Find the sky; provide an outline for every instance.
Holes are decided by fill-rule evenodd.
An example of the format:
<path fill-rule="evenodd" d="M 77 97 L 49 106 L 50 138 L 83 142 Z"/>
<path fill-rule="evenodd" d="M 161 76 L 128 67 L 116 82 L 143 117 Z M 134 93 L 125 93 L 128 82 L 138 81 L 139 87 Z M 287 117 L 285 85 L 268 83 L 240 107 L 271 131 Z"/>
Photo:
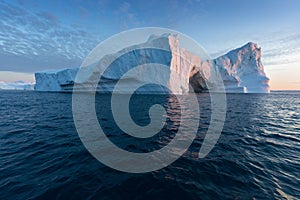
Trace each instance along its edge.
<path fill-rule="evenodd" d="M 23 0 L 0 0 L 0 81 L 9 82 L 17 81 L 34 82 L 33 72 L 73 67 L 79 67 L 86 56 L 100 42 L 117 33 L 134 28 L 149 27 L 160 27 L 172 29 L 183 33 L 195 39 L 206 51 L 210 56 L 214 58 L 243 45 L 250 41 L 257 43 L 262 49 L 263 62 L 267 76 L 271 79 L 270 84 L 272 90 L 300 90 L 300 0 L 253 0 L 249 1 L 231 0 L 150 0 L 115 1 L 111 0 L 51 0 L 47 1 Z"/>

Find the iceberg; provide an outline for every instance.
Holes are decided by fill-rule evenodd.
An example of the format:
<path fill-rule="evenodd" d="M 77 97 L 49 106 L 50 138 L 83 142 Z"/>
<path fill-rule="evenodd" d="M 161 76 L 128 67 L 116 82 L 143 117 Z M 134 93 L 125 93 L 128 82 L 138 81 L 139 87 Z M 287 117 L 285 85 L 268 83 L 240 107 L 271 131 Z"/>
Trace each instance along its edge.
<path fill-rule="evenodd" d="M 34 84 L 36 83 L 30 82 L 19 81 L 13 82 L 6 82 L 0 81 L 0 89 L 5 90 L 34 90 Z"/>
<path fill-rule="evenodd" d="M 45 91 L 60 92 L 67 91 L 66 87 L 74 85 L 74 81 L 79 68 L 69 68 L 65 69 L 56 71 L 49 71 L 39 72 L 35 73 L 35 77 L 36 83 L 34 89 L 37 91 Z"/>
<path fill-rule="evenodd" d="M 251 41 L 244 46 L 231 51 L 224 55 L 214 59 L 214 63 L 219 69 L 225 72 L 220 74 L 226 75 L 223 79 L 225 83 L 228 79 L 226 77 L 231 80 L 235 79 L 239 85 L 245 88 L 245 92 L 250 93 L 270 93 L 269 80 L 264 71 L 264 67 L 261 60 L 262 55 L 261 54 L 261 48 L 257 47 L 259 46 Z"/>
<path fill-rule="evenodd" d="M 269 79 L 266 75 L 261 60 L 261 48 L 256 44 L 251 42 L 240 48 L 231 51 L 224 55 L 214 59 L 201 60 L 200 56 L 194 54 L 186 49 L 179 47 L 179 35 L 167 34 L 161 35 L 151 35 L 145 43 L 134 45 L 113 54 L 105 55 L 98 63 L 82 68 L 72 68 L 55 71 L 41 72 L 35 73 L 36 84 L 34 90 L 39 91 L 70 92 L 74 90 L 83 91 L 114 92 L 125 93 L 138 84 L 149 82 L 149 77 L 140 74 L 147 74 L 156 73 L 156 76 L 151 76 L 161 80 L 165 80 L 167 85 L 176 93 L 183 94 L 190 92 L 191 88 L 196 92 L 207 92 L 221 83 L 216 83 L 214 78 L 217 70 L 223 81 L 226 93 L 269 93 Z M 138 91 L 142 93 L 155 93 L 164 89 L 149 84 Z M 168 74 L 161 74 L 154 70 L 150 63 L 154 63 L 167 66 Z M 124 78 L 124 74 L 134 68 L 147 63 L 147 68 L 140 68 Z M 117 82 L 122 78 L 122 84 L 119 84 L 118 91 L 114 91 Z M 103 74 L 100 78 L 98 74 Z M 76 76 L 79 71 L 80 75 Z"/>

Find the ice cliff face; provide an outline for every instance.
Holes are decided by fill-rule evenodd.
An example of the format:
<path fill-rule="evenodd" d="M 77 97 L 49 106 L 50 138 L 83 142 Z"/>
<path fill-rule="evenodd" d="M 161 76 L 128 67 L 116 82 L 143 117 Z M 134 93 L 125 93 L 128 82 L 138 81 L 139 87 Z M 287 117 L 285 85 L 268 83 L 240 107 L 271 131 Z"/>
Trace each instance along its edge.
<path fill-rule="evenodd" d="M 122 83 L 120 88 L 119 86 L 120 93 L 128 91 L 138 83 L 148 83 L 147 76 L 140 75 L 150 73 L 156 73 L 158 79 L 165 80 L 167 85 L 178 94 L 189 93 L 189 83 L 195 92 L 204 92 L 214 87 L 218 84 L 213 79 L 215 71 L 219 71 L 225 87 L 226 92 L 254 92 L 256 93 L 269 92 L 268 78 L 264 72 L 264 68 L 261 62 L 261 50 L 255 43 L 249 43 L 242 47 L 231 51 L 225 55 L 212 60 L 201 61 L 200 57 L 178 46 L 179 37 L 176 35 L 165 34 L 161 36 L 156 36 L 152 35 L 145 43 L 129 47 L 114 54 L 105 56 L 94 66 L 88 67 L 82 70 L 82 76 L 76 78 L 76 73 L 78 72 L 78 68 L 65 69 L 60 71 L 52 72 L 40 72 L 35 74 L 36 82 L 35 90 L 40 91 L 48 91 L 71 92 L 75 84 L 76 89 L 87 90 L 95 89 L 90 87 L 91 83 L 99 83 L 96 89 L 101 92 L 112 92 L 116 83 L 122 77 Z M 149 63 L 157 63 L 168 67 L 168 74 L 163 76 L 156 71 L 151 70 Z M 142 68 L 124 78 L 123 76 L 127 71 L 143 64 L 148 64 L 146 68 Z M 152 92 L 156 92 L 157 88 L 148 86 L 142 88 L 142 93 Z M 103 74 L 99 80 L 99 72 Z M 109 68 L 106 68 L 107 63 L 110 63 Z"/>
<path fill-rule="evenodd" d="M 38 91 L 64 91 L 64 86 L 72 85 L 74 82 L 78 68 L 72 68 L 68 69 L 65 69 L 57 71 L 39 72 L 35 73 L 35 76 L 36 84 L 34 89 Z"/>

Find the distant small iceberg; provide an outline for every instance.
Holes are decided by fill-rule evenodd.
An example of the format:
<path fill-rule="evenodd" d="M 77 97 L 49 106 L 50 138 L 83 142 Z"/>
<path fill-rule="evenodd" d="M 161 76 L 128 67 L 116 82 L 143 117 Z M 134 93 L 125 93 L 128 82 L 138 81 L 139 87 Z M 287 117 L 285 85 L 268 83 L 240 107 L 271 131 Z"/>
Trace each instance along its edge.
<path fill-rule="evenodd" d="M 6 82 L 0 81 L 0 89 L 3 90 L 34 90 L 34 87 L 35 83 L 33 82 L 15 81 L 17 82 Z"/>

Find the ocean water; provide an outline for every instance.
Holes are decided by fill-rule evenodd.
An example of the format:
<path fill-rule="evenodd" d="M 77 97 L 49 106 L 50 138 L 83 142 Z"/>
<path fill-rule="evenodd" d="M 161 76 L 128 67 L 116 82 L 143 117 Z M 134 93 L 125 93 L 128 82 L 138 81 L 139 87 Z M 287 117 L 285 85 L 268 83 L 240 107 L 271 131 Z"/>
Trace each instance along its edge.
<path fill-rule="evenodd" d="M 208 156 L 199 160 L 197 156 L 210 121 L 210 94 L 198 94 L 201 112 L 200 123 L 196 138 L 186 153 L 180 158 L 169 166 L 157 171 L 141 174 L 133 174 L 117 171 L 102 164 L 93 157 L 84 147 L 77 134 L 72 115 L 72 94 L 30 92 L 26 91 L 0 91 L 0 199 L 157 199 L 300 199 L 300 93 L 248 94 L 231 94 L 227 95 L 228 106 L 225 125 L 218 142 Z M 176 99 L 167 96 L 143 95 L 133 97 L 131 107 L 133 119 L 140 125 L 147 125 L 150 121 L 147 112 L 152 103 L 160 103 L 164 105 L 172 104 L 168 112 L 169 117 L 165 126 L 158 135 L 144 140 L 131 137 L 122 132 L 116 125 L 112 119 L 110 108 L 110 95 L 96 95 L 96 107 L 99 122 L 112 142 L 124 149 L 135 152 L 149 152 L 162 147 L 172 140 L 178 127 L 180 108 Z"/>

